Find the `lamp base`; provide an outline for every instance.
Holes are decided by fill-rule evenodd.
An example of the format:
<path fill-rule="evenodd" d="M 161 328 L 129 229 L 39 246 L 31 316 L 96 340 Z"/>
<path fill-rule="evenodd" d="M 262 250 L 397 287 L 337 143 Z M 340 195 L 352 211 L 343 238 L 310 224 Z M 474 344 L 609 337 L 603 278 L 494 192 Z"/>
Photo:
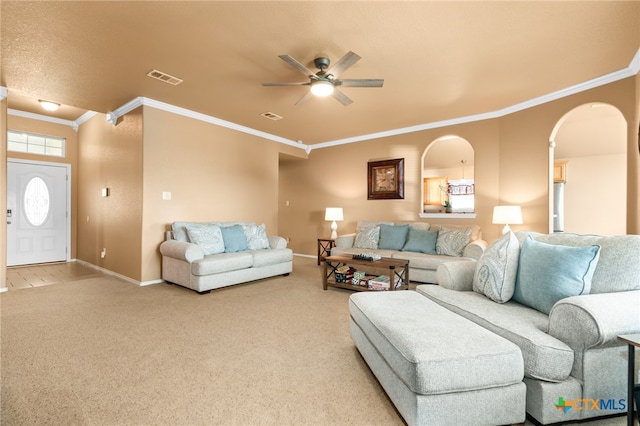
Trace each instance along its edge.
<path fill-rule="evenodd" d="M 502 230 L 502 235 L 503 235 L 511 231 L 511 230 L 508 224 L 505 224 L 504 228 Z"/>
<path fill-rule="evenodd" d="M 337 237 L 337 225 L 336 221 L 333 221 L 331 225 L 332 232 L 331 235 L 331 239 L 334 239 L 334 241 Z"/>

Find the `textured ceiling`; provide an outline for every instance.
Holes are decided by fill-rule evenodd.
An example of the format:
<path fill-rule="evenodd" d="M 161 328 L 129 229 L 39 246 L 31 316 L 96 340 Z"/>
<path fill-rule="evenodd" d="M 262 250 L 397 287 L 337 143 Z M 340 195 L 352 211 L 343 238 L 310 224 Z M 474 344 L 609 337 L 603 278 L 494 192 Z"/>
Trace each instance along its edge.
<path fill-rule="evenodd" d="M 49 99 L 64 104 L 57 116 L 74 120 L 85 110 L 107 113 L 140 96 L 175 105 L 292 140 L 312 144 L 495 111 L 626 68 L 640 46 L 640 1 L 564 2 L 481 2 L 329 1 L 273 2 L 269 1 L 201 2 L 32 2 L 4 0 L 1 4 L 1 85 L 9 89 L 9 108 L 41 113 L 33 99 Z M 384 78 L 383 88 L 342 88 L 354 102 L 346 107 L 332 98 L 315 98 L 298 107 L 293 104 L 305 94 L 306 87 L 262 87 L 261 82 L 305 80 L 304 76 L 277 57 L 286 53 L 313 69 L 313 58 L 323 53 L 335 62 L 351 49 L 363 58 L 343 74 L 342 78 Z M 185 80 L 181 85 L 173 86 L 145 77 L 154 68 Z M 269 110 L 285 119 L 272 122 L 259 115 Z"/>

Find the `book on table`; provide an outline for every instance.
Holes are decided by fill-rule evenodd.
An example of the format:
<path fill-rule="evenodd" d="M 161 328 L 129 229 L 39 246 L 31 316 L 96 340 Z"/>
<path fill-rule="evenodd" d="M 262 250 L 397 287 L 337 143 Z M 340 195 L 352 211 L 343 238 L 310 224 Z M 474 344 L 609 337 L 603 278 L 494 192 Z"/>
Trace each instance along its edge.
<path fill-rule="evenodd" d="M 376 277 L 369 280 L 368 287 L 375 290 L 390 290 L 390 277 L 387 275 L 381 275 Z M 401 281 L 397 276 L 394 281 L 394 288 L 397 288 L 401 286 Z"/>

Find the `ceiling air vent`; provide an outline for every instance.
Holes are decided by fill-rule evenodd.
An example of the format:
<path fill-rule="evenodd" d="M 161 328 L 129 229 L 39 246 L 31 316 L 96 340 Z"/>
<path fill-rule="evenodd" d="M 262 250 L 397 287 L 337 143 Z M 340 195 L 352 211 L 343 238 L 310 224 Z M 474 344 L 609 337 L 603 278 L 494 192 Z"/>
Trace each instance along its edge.
<path fill-rule="evenodd" d="M 167 83 L 173 85 L 177 85 L 183 82 L 183 80 L 160 71 L 156 70 L 153 70 L 146 74 L 146 75 L 150 77 Z"/>
<path fill-rule="evenodd" d="M 283 117 L 271 112 L 265 112 L 259 115 L 261 115 L 261 116 L 271 120 L 275 121 L 283 119 Z"/>

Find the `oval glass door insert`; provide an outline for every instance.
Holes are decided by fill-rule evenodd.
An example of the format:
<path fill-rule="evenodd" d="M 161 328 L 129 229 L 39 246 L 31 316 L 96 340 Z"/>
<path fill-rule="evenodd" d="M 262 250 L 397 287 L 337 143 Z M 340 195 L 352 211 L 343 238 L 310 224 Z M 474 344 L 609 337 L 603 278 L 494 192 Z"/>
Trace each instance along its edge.
<path fill-rule="evenodd" d="M 34 227 L 38 227 L 45 223 L 50 211 L 50 194 L 47 185 L 43 179 L 39 177 L 34 177 L 26 185 L 24 196 L 24 209 L 25 215 L 29 223 Z"/>

